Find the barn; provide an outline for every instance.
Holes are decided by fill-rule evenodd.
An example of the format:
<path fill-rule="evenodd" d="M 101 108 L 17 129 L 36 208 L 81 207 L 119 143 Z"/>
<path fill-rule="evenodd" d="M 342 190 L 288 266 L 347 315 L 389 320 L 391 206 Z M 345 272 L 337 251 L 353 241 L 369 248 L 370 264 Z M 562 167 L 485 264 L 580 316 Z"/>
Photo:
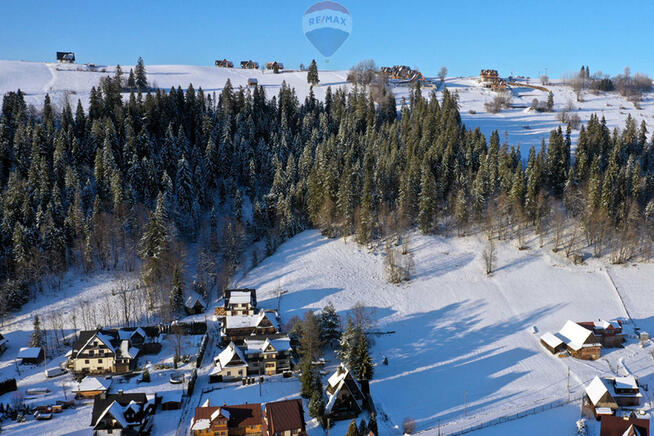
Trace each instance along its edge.
<path fill-rule="evenodd" d="M 557 336 L 563 340 L 569 353 L 573 357 L 586 360 L 595 360 L 599 358 L 601 353 L 601 345 L 599 341 L 592 331 L 587 329 L 572 321 L 568 320 L 559 332 Z"/>
<path fill-rule="evenodd" d="M 542 345 L 549 351 L 553 354 L 556 354 L 565 350 L 566 347 L 564 343 L 560 338 L 549 332 L 542 335 L 540 340 Z"/>
<path fill-rule="evenodd" d="M 21 360 L 20 364 L 37 364 L 41 363 L 44 359 L 44 352 L 42 347 L 24 347 L 19 350 L 17 358 Z"/>

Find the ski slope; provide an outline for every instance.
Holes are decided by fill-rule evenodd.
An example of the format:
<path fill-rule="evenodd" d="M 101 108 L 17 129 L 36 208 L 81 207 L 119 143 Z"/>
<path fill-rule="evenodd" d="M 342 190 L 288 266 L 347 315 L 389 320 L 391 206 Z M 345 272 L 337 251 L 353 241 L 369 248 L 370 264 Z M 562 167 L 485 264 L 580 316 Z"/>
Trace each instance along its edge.
<path fill-rule="evenodd" d="M 458 93 L 462 119 L 468 127 L 479 127 L 485 135 L 489 136 L 493 130 L 498 130 L 503 141 L 515 146 L 520 145 L 523 156 L 527 156 L 529 147 L 533 145 L 538 148 L 542 139 L 547 140 L 550 131 L 560 125 L 556 115 L 569 104 L 573 105 L 582 122 L 586 122 L 593 113 L 605 117 L 608 126 L 622 128 L 629 113 L 639 123 L 644 120 L 650 127 L 654 119 L 654 93 L 645 94 L 640 110 L 616 93 L 603 93 L 597 96 L 585 91 L 582 102 L 577 102 L 572 89 L 556 82 L 546 87 L 554 93 L 555 113 L 537 113 L 528 108 L 534 98 L 544 101 L 548 98 L 546 92 L 524 87 L 513 87 L 511 91 L 514 108 L 491 114 L 486 111 L 484 104 L 491 101 L 495 95 L 493 91 L 480 87 L 476 77 L 451 77 L 444 83 L 450 91 Z M 45 94 L 49 93 L 54 104 L 61 107 L 67 99 L 74 106 L 78 99 L 87 106 L 90 89 L 98 84 L 101 77 L 114 74 L 115 66 L 97 65 L 93 72 L 86 65 L 11 61 L 0 61 L 0 95 L 19 88 L 25 92 L 27 102 L 38 108 L 42 105 Z M 286 71 L 276 75 L 270 71 L 217 68 L 212 66 L 171 65 L 146 65 L 148 80 L 152 86 L 167 89 L 180 86 L 185 90 L 190 84 L 209 93 L 220 93 L 228 78 L 235 87 L 247 86 L 247 78 L 256 78 L 269 98 L 277 94 L 283 81 L 296 90 L 298 98 L 302 101 L 311 91 L 306 81 L 306 72 Z M 352 87 L 346 80 L 347 71 L 330 71 L 324 70 L 319 72 L 321 83 L 313 90 L 318 99 L 324 98 L 327 87 Z M 409 89 L 405 86 L 393 88 L 399 108 L 404 97 L 408 102 Z M 133 66 L 125 65 L 122 69 L 126 76 Z M 428 97 L 433 89 L 424 89 L 423 94 Z M 440 98 L 443 89 L 440 85 L 436 94 Z M 579 132 L 575 131 L 573 135 L 573 142 Z"/>
<path fill-rule="evenodd" d="M 257 288 L 262 306 L 277 307 L 278 288 L 288 291 L 279 302 L 284 321 L 307 310 L 318 310 L 331 301 L 343 318 L 358 301 L 375 310 L 379 331 L 393 333 L 377 336 L 372 352 L 376 367 L 370 388 L 379 412 L 388 415 L 387 428 L 400 428 L 406 417 L 415 419 L 419 430 L 436 436 L 438 424 L 445 434 L 525 410 L 567 399 L 568 369 L 573 400 L 580 397 L 584 384 L 598 374 L 613 374 L 627 370 L 640 377 L 641 383 L 653 382 L 654 362 L 650 354 L 654 349 L 651 342 L 641 349 L 637 340 L 631 340 L 624 349 L 603 349 L 602 358 L 593 362 L 554 357 L 539 344 L 539 336 L 546 331 L 558 331 L 567 320 L 627 319 L 627 313 L 612 285 L 605 268 L 599 261 L 583 266 L 571 266 L 565 259 L 541 249 L 519 251 L 509 244 L 499 244 L 497 270 L 489 277 L 485 276 L 481 255 L 484 245 L 477 237 L 451 239 L 414 235 L 411 246 L 417 269 L 411 281 L 399 286 L 386 283 L 382 268 L 383 255 L 366 249 L 352 242 L 325 239 L 316 231 L 306 231 L 286 243 L 239 282 L 238 286 Z M 625 300 L 636 304 L 638 316 L 654 311 L 654 295 L 643 296 L 641 283 L 649 283 L 654 276 L 651 268 L 612 268 L 627 295 Z M 650 410 L 650 394 L 646 393 L 644 409 Z M 548 415 L 567 417 L 569 412 L 559 416 L 554 408 Z M 636 325 L 649 320 L 633 318 Z M 633 324 L 628 324 L 625 330 L 633 332 Z M 384 357 L 388 357 L 388 367 L 382 364 Z"/>

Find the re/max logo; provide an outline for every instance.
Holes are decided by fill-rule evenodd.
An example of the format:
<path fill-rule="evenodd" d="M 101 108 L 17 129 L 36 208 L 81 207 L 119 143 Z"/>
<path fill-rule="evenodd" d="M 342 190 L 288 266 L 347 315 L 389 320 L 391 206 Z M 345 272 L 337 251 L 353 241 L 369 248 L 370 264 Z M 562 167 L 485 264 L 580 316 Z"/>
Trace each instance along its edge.
<path fill-rule="evenodd" d="M 309 19 L 309 26 L 328 23 L 339 24 L 345 26 L 347 25 L 346 19 L 342 17 L 326 15 L 325 16 L 321 16 Z"/>

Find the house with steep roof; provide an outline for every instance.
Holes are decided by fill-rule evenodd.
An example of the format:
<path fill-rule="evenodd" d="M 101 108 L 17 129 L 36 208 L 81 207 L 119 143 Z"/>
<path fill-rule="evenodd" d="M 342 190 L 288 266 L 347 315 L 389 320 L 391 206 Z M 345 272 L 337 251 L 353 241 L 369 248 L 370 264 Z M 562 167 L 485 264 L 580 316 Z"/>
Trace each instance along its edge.
<path fill-rule="evenodd" d="M 304 417 L 304 411 L 301 399 L 293 399 L 291 400 L 279 401 L 266 403 L 264 407 L 264 419 L 266 432 L 264 436 L 301 436 L 306 435 L 306 425 Z"/>
<path fill-rule="evenodd" d="M 278 334 L 280 328 L 275 314 L 267 311 L 261 311 L 255 315 L 247 315 L 227 316 L 224 321 L 223 326 L 223 335 L 229 340 L 241 345 L 246 337 L 258 335 L 261 336 L 272 336 Z"/>
<path fill-rule="evenodd" d="M 250 315 L 254 315 L 257 311 L 257 306 L 256 289 L 245 288 L 243 289 L 228 289 L 224 291 L 224 311 L 223 316 Z"/>
<path fill-rule="evenodd" d="M 328 401 L 325 408 L 325 415 L 333 420 L 341 420 L 354 418 L 363 411 L 364 407 L 365 397 L 359 383 L 347 367 L 342 362 L 334 373 L 329 377 L 326 392 L 328 396 Z"/>
<path fill-rule="evenodd" d="M 592 331 L 603 347 L 619 347 L 624 341 L 624 335 L 622 331 L 622 325 L 621 321 L 609 321 L 598 319 L 597 321 L 585 322 L 578 322 L 579 325 Z"/>
<path fill-rule="evenodd" d="M 587 329 L 572 321 L 568 320 L 556 336 L 564 342 L 567 350 L 572 357 L 588 360 L 594 360 L 599 358 L 601 354 L 601 344 L 591 330 Z"/>
<path fill-rule="evenodd" d="M 290 339 L 285 335 L 280 337 L 267 337 L 264 339 L 249 337 L 244 339 L 245 354 L 249 364 L 248 370 L 250 374 L 257 374 L 274 375 L 291 369 L 291 356 L 292 348 L 290 344 Z"/>
<path fill-rule="evenodd" d="M 149 434 L 153 423 L 153 417 L 155 410 L 155 402 L 147 398 L 146 394 L 142 393 L 120 393 L 118 394 L 108 394 L 95 397 L 91 417 L 91 425 L 95 435 L 134 435 Z"/>
<path fill-rule="evenodd" d="M 130 371 L 134 366 L 140 351 L 136 344 L 142 345 L 145 339 L 145 333 L 141 328 L 132 331 L 114 330 L 93 330 L 80 332 L 78 340 L 74 342 L 68 365 L 75 373 L 90 374 L 123 373 Z"/>
<path fill-rule="evenodd" d="M 619 407 L 617 403 L 611 394 L 605 380 L 597 376 L 595 376 L 591 382 L 585 387 L 585 392 L 582 410 L 586 416 L 591 416 L 597 419 L 605 415 L 613 415 Z"/>
<path fill-rule="evenodd" d="M 205 312 L 206 305 L 203 299 L 196 292 L 192 292 L 186 300 L 184 306 L 185 311 L 188 315 L 199 314 Z"/>
<path fill-rule="evenodd" d="M 640 405 L 640 400 L 643 396 L 640 390 L 638 379 L 631 375 L 627 375 L 625 376 L 606 378 L 605 380 L 609 388 L 611 395 L 620 407 L 631 407 Z"/>
<path fill-rule="evenodd" d="M 195 409 L 195 414 L 191 421 L 190 431 L 195 436 L 237 436 L 250 435 L 254 436 L 263 434 L 262 405 L 259 403 L 235 405 L 210 406 L 208 399 L 202 406 Z"/>
<path fill-rule="evenodd" d="M 631 415 L 626 417 L 612 416 L 602 416 L 601 421 L 601 425 L 600 436 L 650 436 L 650 423 L 648 419 L 637 418 L 636 416 Z"/>
<path fill-rule="evenodd" d="M 244 354 L 240 348 L 232 342 L 230 342 L 227 347 L 218 354 L 214 359 L 214 367 L 209 375 L 210 382 L 212 383 L 224 381 L 230 381 L 241 380 L 247 376 L 248 368 L 248 363 Z"/>

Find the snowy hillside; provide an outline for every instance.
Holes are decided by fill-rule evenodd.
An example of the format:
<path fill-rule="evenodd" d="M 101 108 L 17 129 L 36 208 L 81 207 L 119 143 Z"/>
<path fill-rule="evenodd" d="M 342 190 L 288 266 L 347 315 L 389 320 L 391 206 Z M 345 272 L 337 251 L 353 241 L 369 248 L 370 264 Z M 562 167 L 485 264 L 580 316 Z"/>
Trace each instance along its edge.
<path fill-rule="evenodd" d="M 640 110 L 616 93 L 594 95 L 588 92 L 584 93 L 584 102 L 577 102 L 572 89 L 556 83 L 548 88 L 554 93 L 555 113 L 538 113 L 527 109 L 534 98 L 545 101 L 547 97 L 546 92 L 525 87 L 513 88 L 512 93 L 514 108 L 493 114 L 487 112 L 483 103 L 490 102 L 496 93 L 479 86 L 476 77 L 446 79 L 448 90 L 458 92 L 462 119 L 468 127 L 480 127 L 486 135 L 497 129 L 503 139 L 507 139 L 510 145 L 520 145 L 525 157 L 531 144 L 538 146 L 543 138 L 547 139 L 550 130 L 560 125 L 556 114 L 571 102 L 583 123 L 594 113 L 606 117 L 608 126 L 622 128 L 628 114 L 635 118 L 638 124 L 643 120 L 650 126 L 654 120 L 654 94 L 645 94 Z M 97 85 L 101 76 L 113 74 L 115 66 L 98 66 L 91 72 L 86 65 L 8 61 L 0 61 L 0 95 L 19 88 L 25 92 L 27 103 L 40 107 L 46 92 L 50 94 L 54 103 L 61 106 L 67 97 L 74 105 L 79 98 L 86 106 L 91 87 Z M 299 98 L 303 99 L 310 93 L 306 78 L 306 72 L 292 71 L 275 74 L 269 71 L 216 68 L 209 66 L 169 65 L 146 65 L 149 84 L 166 89 L 179 86 L 185 89 L 191 82 L 196 89 L 202 87 L 205 92 L 220 92 L 228 78 L 234 86 L 247 86 L 247 78 L 256 78 L 265 89 L 268 96 L 276 95 L 283 81 L 295 89 Z M 328 87 L 350 86 L 346 81 L 347 71 L 320 71 L 320 85 L 313 89 L 317 98 L 323 98 Z M 399 105 L 403 97 L 408 97 L 408 87 L 393 88 Z M 134 66 L 123 65 L 122 69 L 126 73 Z M 428 96 L 432 89 L 425 89 L 424 94 Z"/>
<path fill-rule="evenodd" d="M 558 331 L 567 320 L 627 319 L 627 314 L 611 281 L 615 281 L 635 321 L 625 329 L 632 332 L 634 325 L 649 328 L 652 324 L 647 314 L 654 310 L 654 298 L 645 291 L 643 284 L 651 282 L 654 270 L 647 267 L 612 267 L 608 270 L 599 263 L 573 267 L 563 258 L 538 249 L 519 251 L 508 244 L 500 246 L 497 271 L 489 278 L 483 272 L 481 253 L 484 244 L 475 237 L 448 239 L 415 235 L 411 244 L 416 270 L 413 280 L 399 287 L 385 282 L 382 269 L 382 254 L 371 253 L 355 243 L 324 239 L 317 231 L 307 231 L 293 238 L 239 282 L 239 286 L 255 287 L 264 306 L 277 307 L 277 288 L 289 291 L 281 299 L 281 311 L 284 321 L 309 309 L 320 309 L 331 301 L 342 316 L 358 302 L 375 309 L 379 331 L 392 333 L 378 336 L 372 350 L 376 368 L 370 391 L 379 409 L 389 416 L 388 427 L 400 426 L 406 417 L 415 419 L 419 430 L 433 429 L 426 434 L 438 434 L 436 427 L 440 422 L 442 431 L 455 431 L 539 406 L 547 407 L 567 399 L 568 367 L 573 400 L 581 395 L 583 385 L 597 374 L 610 374 L 627 369 L 639 377 L 642 383 L 654 382 L 654 368 L 650 354 L 654 346 L 650 344 L 643 349 L 633 340 L 623 349 L 604 349 L 601 359 L 593 362 L 558 358 L 546 352 L 533 332 Z M 548 412 L 560 422 L 561 434 L 573 434 L 574 421 L 569 412 Z M 646 393 L 644 409 L 650 409 L 651 394 Z M 388 357 L 388 366 L 381 364 L 384 357 Z"/>

